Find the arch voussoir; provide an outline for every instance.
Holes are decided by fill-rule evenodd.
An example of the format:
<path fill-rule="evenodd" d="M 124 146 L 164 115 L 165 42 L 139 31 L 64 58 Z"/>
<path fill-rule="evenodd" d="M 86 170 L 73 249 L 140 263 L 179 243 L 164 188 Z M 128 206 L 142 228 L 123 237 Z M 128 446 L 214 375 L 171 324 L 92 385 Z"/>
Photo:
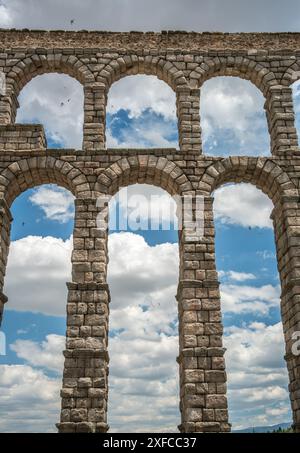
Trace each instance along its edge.
<path fill-rule="evenodd" d="M 228 57 L 218 57 L 210 59 L 207 59 L 202 63 L 190 74 L 190 78 L 196 82 L 199 87 L 206 81 L 211 78 L 221 76 L 226 76 L 239 77 L 250 81 L 266 96 L 267 93 L 270 86 L 278 84 L 276 77 L 272 70 L 246 57 L 236 57 L 230 56 Z"/>
<path fill-rule="evenodd" d="M 99 171 L 97 181 L 95 187 L 95 191 L 99 193 L 105 193 L 113 195 L 122 187 L 137 183 L 146 184 L 152 184 L 160 187 L 168 191 L 171 195 L 178 194 L 183 194 L 184 192 L 193 190 L 190 181 L 184 173 L 182 169 L 173 162 L 165 158 L 153 156 L 141 155 L 122 158 L 111 165 L 107 169 Z"/>
<path fill-rule="evenodd" d="M 230 183 L 251 183 L 262 191 L 276 204 L 285 193 L 297 193 L 297 189 L 294 183 L 292 182 L 287 173 L 273 161 L 267 158 L 251 158 L 234 156 L 217 162 L 208 167 L 199 182 L 199 189 L 203 192 L 209 195 L 223 184 Z"/>
<path fill-rule="evenodd" d="M 48 156 L 49 157 L 36 157 L 25 159 L 12 163 L 1 172 L 0 179 L 0 188 L 9 207 L 16 197 L 26 190 L 33 187 L 43 184 L 56 184 L 64 187 L 72 192 L 75 197 L 82 196 L 85 191 L 87 195 L 91 190 L 85 175 L 77 168 L 73 167 L 70 163 Z"/>

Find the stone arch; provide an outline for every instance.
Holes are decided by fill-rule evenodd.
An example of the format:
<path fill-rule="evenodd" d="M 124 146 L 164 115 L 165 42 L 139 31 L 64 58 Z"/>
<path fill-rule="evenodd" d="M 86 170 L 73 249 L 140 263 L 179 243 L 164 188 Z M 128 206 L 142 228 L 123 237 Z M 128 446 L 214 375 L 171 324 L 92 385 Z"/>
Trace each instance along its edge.
<path fill-rule="evenodd" d="M 150 156 L 145 155 L 125 157 L 117 161 L 111 165 L 105 170 L 100 172 L 94 189 L 98 193 L 113 195 L 122 187 L 138 183 L 155 185 L 164 189 L 171 195 L 187 193 L 193 191 L 192 186 L 189 180 L 182 170 L 173 162 L 163 157 Z"/>
<path fill-rule="evenodd" d="M 64 74 L 74 78 L 85 87 L 94 82 L 94 74 L 74 55 L 51 54 L 46 56 L 44 55 L 35 54 L 22 60 L 21 60 L 13 66 L 6 76 L 7 96 L 10 100 L 8 103 L 10 110 L 10 123 L 15 122 L 16 113 L 18 106 L 18 97 L 21 90 L 36 76 L 45 74 L 54 73 Z"/>
<path fill-rule="evenodd" d="M 50 156 L 45 157 L 34 157 L 20 160 L 11 164 L 3 170 L 0 176 L 0 191 L 9 208 L 17 196 L 29 188 L 43 184 L 49 184 L 53 183 L 66 188 L 77 198 L 86 198 L 90 196 L 90 187 L 84 174 L 68 162 Z"/>
<path fill-rule="evenodd" d="M 144 74 L 157 76 L 158 78 L 166 83 L 175 91 L 178 87 L 187 85 L 187 81 L 183 71 L 178 69 L 173 63 L 162 58 L 153 56 L 139 57 L 132 55 L 125 55 L 127 56 L 117 58 L 116 60 L 111 60 L 99 74 L 99 81 L 104 83 L 108 91 L 112 84 L 124 77 L 131 75 Z"/>
<path fill-rule="evenodd" d="M 250 81 L 263 93 L 265 98 L 270 86 L 275 85 L 279 83 L 271 70 L 253 60 L 243 57 L 217 57 L 213 59 L 207 59 L 202 63 L 190 74 L 191 84 L 194 86 L 201 87 L 205 81 L 213 77 L 224 76 L 230 76 L 239 77 Z"/>
<path fill-rule="evenodd" d="M 287 174 L 272 160 L 265 158 L 237 157 L 229 157 L 218 161 L 207 168 L 199 184 L 199 189 L 208 196 L 215 190 L 223 184 L 232 182 L 241 183 L 251 183 L 264 192 L 272 201 L 275 206 L 280 204 L 283 196 L 293 196 L 298 194 L 298 190 Z"/>
<path fill-rule="evenodd" d="M 25 58 L 24 60 L 20 60 L 10 71 L 7 75 L 7 84 L 12 87 L 16 96 L 17 96 L 23 87 L 36 76 L 54 72 L 57 73 L 69 75 L 77 80 L 83 85 L 94 82 L 94 76 L 87 66 L 80 61 L 75 55 L 64 55 L 60 54 L 56 55 L 49 55 L 46 57 L 42 55 L 36 54 L 34 56 Z"/>
<path fill-rule="evenodd" d="M 178 134 L 179 144 L 181 144 L 186 136 L 190 138 L 190 132 L 188 127 L 188 132 L 184 131 L 184 125 L 180 122 L 184 114 L 188 114 L 187 109 L 182 106 L 187 94 L 190 94 L 190 88 L 183 71 L 177 68 L 174 63 L 159 57 L 149 56 L 143 57 L 139 57 L 132 55 L 127 55 L 111 61 L 99 74 L 98 81 L 104 86 L 105 94 L 103 99 L 104 109 L 106 109 L 107 97 L 110 89 L 113 84 L 123 78 L 133 75 L 150 75 L 155 76 L 160 80 L 166 83 L 176 94 L 176 103 L 178 126 Z M 182 92 L 184 96 L 182 100 Z M 188 147 L 192 147 L 190 143 Z M 182 150 L 184 146 L 180 146 Z"/>

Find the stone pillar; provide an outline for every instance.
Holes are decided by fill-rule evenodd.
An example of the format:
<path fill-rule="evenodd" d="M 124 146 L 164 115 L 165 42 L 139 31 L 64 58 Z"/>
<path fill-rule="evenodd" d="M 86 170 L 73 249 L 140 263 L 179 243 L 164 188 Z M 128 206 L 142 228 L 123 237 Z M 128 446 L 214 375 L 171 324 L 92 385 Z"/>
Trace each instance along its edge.
<path fill-rule="evenodd" d="M 177 112 L 178 120 L 179 142 L 180 151 L 189 151 L 196 154 L 200 154 L 202 151 L 201 132 L 200 121 L 200 89 L 192 89 L 187 86 L 179 86 L 177 89 Z"/>
<path fill-rule="evenodd" d="M 68 284 L 67 323 L 67 333 L 63 382 L 63 387 L 61 393 L 62 400 L 61 421 L 57 426 L 60 432 L 107 432 L 108 363 L 109 359 L 107 350 L 108 342 L 108 321 L 110 296 L 108 287 L 106 283 L 107 255 L 107 231 L 101 231 L 96 228 L 96 219 L 99 211 L 96 207 L 96 199 L 76 200 L 74 239 L 74 248 L 72 256 L 72 263 L 73 267 L 72 282 Z"/>
<path fill-rule="evenodd" d="M 296 340 L 300 340 L 300 217 L 299 196 L 293 197 L 286 197 L 274 208 L 272 216 L 274 227 L 277 251 L 277 258 L 282 290 L 281 297 L 281 311 L 286 350 L 286 359 L 289 376 L 289 390 L 293 415 L 294 429 L 296 432 L 300 432 L 300 346 L 296 347 Z"/>
<path fill-rule="evenodd" d="M 5 89 L 5 94 L 1 95 L 1 92 L 0 95 L 0 125 L 3 125 L 12 124 L 15 122 L 17 111 L 19 104 L 18 99 L 14 91 L 11 86 L 6 86 Z"/>
<path fill-rule="evenodd" d="M 298 145 L 297 134 L 295 126 L 295 117 L 294 113 L 292 91 L 290 87 L 276 85 L 270 87 L 267 96 L 265 106 L 271 142 L 271 153 L 274 155 L 278 154 L 279 152 L 297 148 Z"/>
<path fill-rule="evenodd" d="M 10 241 L 10 233 L 12 218 L 10 211 L 3 197 L 0 200 L 0 252 L 1 256 L 0 269 L 0 327 L 1 323 L 3 314 L 4 306 L 7 301 L 7 297 L 3 293 L 4 279 L 6 271 L 7 261 L 9 249 Z"/>
<path fill-rule="evenodd" d="M 83 149 L 104 149 L 105 147 L 106 110 L 107 98 L 107 87 L 102 83 L 95 83 L 84 87 L 84 128 Z"/>
<path fill-rule="evenodd" d="M 214 229 L 212 203 L 212 198 L 204 197 L 204 236 L 194 241 L 188 241 L 184 229 L 180 235 L 180 279 L 177 297 L 179 309 L 179 336 L 180 352 L 178 360 L 180 368 L 180 406 L 182 422 L 179 428 L 181 432 L 226 432 L 230 431 L 228 416 L 226 392 L 226 377 L 224 355 L 225 350 L 222 343 L 222 337 L 223 331 L 221 315 L 219 286 L 215 263 Z"/>

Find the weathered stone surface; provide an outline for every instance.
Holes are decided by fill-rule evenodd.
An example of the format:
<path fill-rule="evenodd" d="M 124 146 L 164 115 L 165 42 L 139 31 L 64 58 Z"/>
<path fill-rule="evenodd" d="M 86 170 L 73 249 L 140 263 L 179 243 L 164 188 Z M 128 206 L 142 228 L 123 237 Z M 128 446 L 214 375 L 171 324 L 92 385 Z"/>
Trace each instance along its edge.
<path fill-rule="evenodd" d="M 188 225 L 180 235 L 180 269 L 177 296 L 179 316 L 179 353 L 181 432 L 229 432 L 226 390 L 227 392 L 219 284 L 215 263 L 214 226 L 211 194 L 215 189 L 228 182 L 250 182 L 267 194 L 274 204 L 273 219 L 282 292 L 281 301 L 283 325 L 286 343 L 286 358 L 290 382 L 289 386 L 295 430 L 300 432 L 300 356 L 292 355 L 293 333 L 300 330 L 300 214 L 299 210 L 300 158 L 295 123 L 291 85 L 299 77 L 300 65 L 299 61 L 300 33 L 256 34 L 187 33 L 183 32 L 143 33 L 58 32 L 0 30 L 1 70 L 6 75 L 7 89 L 0 99 L 0 322 L 7 298 L 2 293 L 10 241 L 11 205 L 14 199 L 25 190 L 40 184 L 53 183 L 69 189 L 75 197 L 75 222 L 72 261 L 72 282 L 68 283 L 67 332 L 64 373 L 61 394 L 62 402 L 61 421 L 57 426 L 60 432 L 107 433 L 108 363 L 108 324 L 110 295 L 107 283 L 107 231 L 97 229 L 97 218 L 103 212 L 97 205 L 98 195 L 114 195 L 121 187 L 136 183 L 154 184 L 174 195 L 202 195 L 204 204 L 202 236 L 192 235 L 187 241 L 187 233 L 196 214 L 194 206 Z M 239 76 L 254 83 L 266 97 L 265 107 L 271 141 L 270 157 L 233 156 L 227 159 L 203 156 L 199 109 L 202 84 L 210 78 L 224 75 Z M 105 128 L 107 97 L 111 85 L 122 77 L 140 73 L 155 75 L 169 84 L 176 94 L 179 140 L 179 149 L 106 149 Z M 75 77 L 84 87 L 84 121 L 82 150 L 48 150 L 43 127 L 38 125 L 15 124 L 19 92 L 31 78 L 41 74 L 58 71 Z"/>

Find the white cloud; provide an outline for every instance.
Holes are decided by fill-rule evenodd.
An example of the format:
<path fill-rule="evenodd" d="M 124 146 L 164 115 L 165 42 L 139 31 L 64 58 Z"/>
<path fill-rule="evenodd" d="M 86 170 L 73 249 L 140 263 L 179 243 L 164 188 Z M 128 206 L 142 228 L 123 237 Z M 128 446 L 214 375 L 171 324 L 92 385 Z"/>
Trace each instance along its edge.
<path fill-rule="evenodd" d="M 215 218 L 224 224 L 237 225 L 244 227 L 273 228 L 272 222 L 270 219 L 270 215 L 273 208 L 273 205 L 271 201 L 266 195 L 251 184 L 241 184 L 235 185 L 231 184 L 223 186 L 215 191 L 214 196 L 214 210 Z"/>
<path fill-rule="evenodd" d="M 65 337 L 54 334 L 49 334 L 44 341 L 40 344 L 30 340 L 18 340 L 11 345 L 11 349 L 16 353 L 18 357 L 25 360 L 26 362 L 34 367 L 45 368 L 49 370 L 54 371 L 61 375 L 63 367 L 63 360 L 64 358 L 62 352 L 65 346 Z"/>
<path fill-rule="evenodd" d="M 0 405 L 1 409 L 0 428 L 0 432 L 56 432 L 55 423 L 57 422 L 60 408 L 59 393 L 61 386 L 61 379 L 53 378 L 48 377 L 43 371 L 35 369 L 27 365 L 0 365 Z"/>
<path fill-rule="evenodd" d="M 76 148 L 80 149 L 82 146 L 83 122 L 83 86 L 76 80 L 66 75 L 50 73 L 35 77 L 22 90 L 19 97 L 20 107 L 17 112 L 17 116 L 16 121 L 20 123 L 41 123 L 44 125 L 48 139 L 54 141 L 58 146 L 62 146 L 68 148 Z"/>
<path fill-rule="evenodd" d="M 109 420 L 112 432 L 124 432 L 124 426 L 128 432 L 167 432 L 171 431 L 176 432 L 176 428 L 179 423 L 179 405 L 178 396 L 179 392 L 178 377 L 178 366 L 175 359 L 178 354 L 178 339 L 176 335 L 168 336 L 164 334 L 150 334 L 147 328 L 142 332 L 139 327 L 135 328 L 136 321 L 141 322 L 142 316 L 132 313 L 131 324 L 131 329 L 110 339 L 109 347 L 111 360 L 110 365 L 110 379 Z M 147 325 L 152 324 L 156 313 L 152 313 Z"/>
<path fill-rule="evenodd" d="M 160 228 L 165 230 L 178 228 L 178 220 L 176 214 L 177 205 L 175 199 L 170 196 L 166 191 L 160 188 L 145 184 L 135 184 L 123 188 L 113 197 L 110 203 L 110 219 L 111 231 L 118 226 L 124 228 L 128 225 L 133 232 L 135 228 L 141 228 L 154 230 Z"/>
<path fill-rule="evenodd" d="M 220 278 L 224 280 L 230 280 L 240 282 L 242 282 L 250 280 L 255 280 L 256 278 L 255 274 L 242 272 L 232 271 L 220 271 L 218 272 L 219 278 Z"/>
<path fill-rule="evenodd" d="M 11 243 L 5 282 L 5 291 L 9 299 L 9 301 L 6 308 L 23 311 L 41 312 L 50 315 L 64 315 L 66 311 L 66 301 L 67 295 L 66 282 L 71 280 L 71 255 L 72 239 L 64 241 L 61 239 L 50 237 L 27 236 Z"/>
<path fill-rule="evenodd" d="M 224 311 L 237 314 L 240 313 L 249 313 L 253 312 L 260 315 L 267 315 L 272 307 L 278 307 L 280 295 L 280 286 L 265 285 L 260 287 L 248 286 L 244 285 L 222 284 L 221 287 L 221 293 L 222 307 Z"/>
<path fill-rule="evenodd" d="M 160 311 L 166 314 L 160 313 L 161 316 L 166 317 L 170 314 L 169 309 L 174 315 L 176 312 L 176 305 L 174 297 L 176 293 L 177 278 L 178 272 L 178 244 L 163 243 L 152 247 L 147 244 L 142 236 L 136 235 L 132 233 L 114 233 L 109 236 L 109 254 L 110 258 L 109 269 L 109 282 L 112 288 L 113 296 L 115 303 L 114 308 L 125 308 L 131 305 L 132 301 L 135 301 L 135 305 L 161 305 Z M 168 297 L 164 297 L 164 290 Z"/>
<path fill-rule="evenodd" d="M 176 122 L 167 120 L 164 118 L 158 117 L 151 113 L 147 113 L 147 112 L 136 118 L 132 118 L 125 126 L 118 118 L 113 119 L 113 121 L 120 121 L 120 125 L 117 129 L 117 134 L 114 133 L 112 129 L 112 123 L 107 127 L 106 136 L 107 147 L 112 148 L 178 148 L 178 142 L 177 135 L 178 131 Z"/>
<path fill-rule="evenodd" d="M 109 92 L 107 110 L 113 117 L 110 121 L 106 132 L 107 146 L 113 148 L 125 147 L 123 148 L 146 147 L 169 147 L 178 148 L 178 144 L 177 133 L 176 96 L 174 91 L 164 82 L 160 80 L 155 76 L 147 75 L 135 75 L 126 77 L 113 84 Z M 128 111 L 130 121 L 124 127 L 122 118 L 115 115 L 121 110 Z"/>
<path fill-rule="evenodd" d="M 287 386 L 288 380 L 286 366 L 284 360 L 284 345 L 282 323 L 268 325 L 256 322 L 241 327 L 233 326 L 225 328 L 224 342 L 227 349 L 226 356 L 226 362 L 228 374 L 229 392 L 229 405 L 231 417 L 231 421 L 236 429 L 260 425 L 269 425 L 289 421 L 291 416 Z"/>
<path fill-rule="evenodd" d="M 203 86 L 201 92 L 201 121 L 203 136 L 204 152 L 209 154 L 228 155 L 246 154 L 247 155 L 263 155 L 270 154 L 270 142 L 266 116 L 264 110 L 264 104 L 265 100 L 262 94 L 251 82 L 235 77 L 219 77 L 208 80 Z"/>
<path fill-rule="evenodd" d="M 30 195 L 29 200 L 35 205 L 42 209 L 44 212 L 46 219 L 56 221 L 60 223 L 66 223 L 74 218 L 74 196 L 68 191 L 62 188 L 52 185 L 44 185 L 34 189 L 33 195 Z"/>
<path fill-rule="evenodd" d="M 115 114 L 121 109 L 129 111 L 130 118 L 138 118 L 146 110 L 150 109 L 157 114 L 171 120 L 176 120 L 176 96 L 174 91 L 164 82 L 160 80 L 155 76 L 147 75 L 135 75 L 126 77 L 113 84 L 109 92 L 107 109 L 108 113 Z"/>

